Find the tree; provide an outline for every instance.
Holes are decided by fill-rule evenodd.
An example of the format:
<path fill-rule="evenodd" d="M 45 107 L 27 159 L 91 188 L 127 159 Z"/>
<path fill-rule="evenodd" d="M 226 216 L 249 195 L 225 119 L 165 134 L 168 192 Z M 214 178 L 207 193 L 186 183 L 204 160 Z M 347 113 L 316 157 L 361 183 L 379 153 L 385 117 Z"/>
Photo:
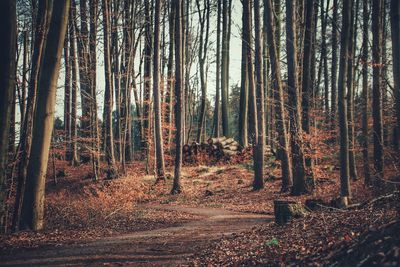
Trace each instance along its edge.
<path fill-rule="evenodd" d="M 312 67 L 312 63 L 316 53 L 313 52 L 314 28 L 314 0 L 305 0 L 305 27 L 303 56 L 302 67 L 302 101 L 301 99 L 302 107 L 302 128 L 305 133 L 309 135 L 311 134 L 310 130 L 311 122 L 310 114 L 311 106 L 311 97 L 313 93 L 313 83 L 314 83 L 312 75 L 313 70 Z M 306 181 L 311 184 L 310 190 L 315 186 L 315 182 L 313 172 L 313 160 L 311 156 L 307 156 L 305 160 L 306 160 L 307 173 L 307 178 L 311 181 Z M 310 149 L 310 145 L 311 144 L 307 143 L 308 148 Z"/>
<path fill-rule="evenodd" d="M 368 121 L 369 101 L 368 78 L 368 52 L 369 40 L 368 36 L 369 32 L 369 21 L 368 2 L 364 0 L 363 5 L 363 24 L 362 47 L 362 101 L 362 108 L 363 112 L 362 119 L 362 152 L 363 156 L 364 178 L 365 184 L 370 184 L 370 179 L 369 157 L 368 146 L 369 142 L 368 141 Z"/>
<path fill-rule="evenodd" d="M 280 156 L 282 172 L 282 190 L 285 191 L 291 187 L 292 183 L 292 176 L 289 156 L 286 123 L 286 119 L 284 105 L 283 88 L 281 78 L 281 69 L 275 42 L 275 24 L 273 18 L 272 4 L 270 0 L 264 0 L 264 23 L 268 44 L 268 49 L 270 57 L 271 66 L 271 70 L 273 74 L 274 94 L 276 94 L 273 99 L 278 100 L 275 104 L 275 111 L 276 115 L 275 122 L 279 137 L 280 152 Z"/>
<path fill-rule="evenodd" d="M 347 200 L 351 195 L 349 177 L 349 148 L 348 129 L 346 97 L 346 83 L 348 62 L 349 44 L 350 44 L 349 40 L 352 36 L 350 34 L 350 29 L 351 11 L 352 5 L 350 0 L 344 0 L 343 5 L 342 14 L 343 22 L 341 32 L 341 45 L 340 50 L 338 88 L 338 113 L 339 117 L 340 139 L 340 174 L 341 188 L 340 192 L 342 203 L 347 206 Z"/>
<path fill-rule="evenodd" d="M 400 132 L 400 5 L 399 1 L 391 0 L 390 12 L 391 26 L 392 45 L 393 67 L 394 88 L 395 106 L 397 122 L 396 137 L 395 143 L 399 144 Z M 399 147 L 397 144 L 397 150 Z"/>
<path fill-rule="evenodd" d="M 161 0 L 155 0 L 155 15 L 154 42 L 153 75 L 153 89 L 155 121 L 155 136 L 156 150 L 157 180 L 164 180 L 165 178 L 164 150 L 163 147 L 162 126 L 161 117 L 161 110 L 160 85 L 160 61 L 159 57 L 160 47 L 160 20 Z"/>
<path fill-rule="evenodd" d="M 230 22 L 229 17 L 229 5 L 228 1 L 230 2 L 231 0 L 222 0 L 222 51 L 221 82 L 221 94 L 222 106 L 221 104 L 222 112 L 222 128 L 224 136 L 230 136 L 229 125 L 228 96 L 229 80 L 228 73 L 229 63 L 228 59 L 229 53 L 229 26 Z"/>
<path fill-rule="evenodd" d="M 42 62 L 42 57 L 50 19 L 50 0 L 40 0 L 38 3 L 38 11 L 35 23 L 35 34 L 33 48 L 33 53 L 31 59 L 31 71 L 29 81 L 27 103 L 23 124 L 23 128 L 21 134 L 20 152 L 21 158 L 18 164 L 18 178 L 15 201 L 12 226 L 12 231 L 17 231 L 20 226 L 20 220 L 26 184 L 27 175 L 27 171 L 32 144 L 33 119 L 33 115 L 36 108 L 38 85 L 39 73 Z"/>
<path fill-rule="evenodd" d="M 354 92 L 354 57 L 356 41 L 357 27 L 354 14 L 356 8 L 353 3 L 351 6 L 350 37 L 348 47 L 349 51 L 348 50 L 347 81 L 347 98 L 346 96 L 347 104 L 347 111 L 349 147 L 349 164 L 350 178 L 353 180 L 357 180 L 357 174 L 355 157 L 354 146 Z"/>
<path fill-rule="evenodd" d="M 264 107 L 264 92 L 263 83 L 262 60 L 261 32 L 260 13 L 260 5 L 259 0 L 255 0 L 254 3 L 255 32 L 255 65 L 257 82 L 256 85 L 256 96 L 257 118 L 258 129 L 257 136 L 258 134 L 257 143 L 254 147 L 253 151 L 254 167 L 254 171 L 255 175 L 253 183 L 253 189 L 256 190 L 260 189 L 264 187 L 264 165 L 265 143 L 265 130 Z"/>
<path fill-rule="evenodd" d="M 114 144 L 112 122 L 113 97 L 112 90 L 111 70 L 110 53 L 110 46 L 109 41 L 110 35 L 109 26 L 110 28 L 109 11 L 109 4 L 108 0 L 102 0 L 103 18 L 104 47 L 104 60 L 105 64 L 104 68 L 105 72 L 105 85 L 104 108 L 104 115 L 105 119 L 104 123 L 105 135 L 105 154 L 108 166 L 108 178 L 113 178 L 117 174 L 116 171 L 114 152 Z"/>
<path fill-rule="evenodd" d="M 296 37 L 296 18 L 295 14 L 296 8 L 296 1 L 286 0 L 286 45 L 288 65 L 288 83 L 287 83 L 289 99 L 289 116 L 291 128 L 290 127 L 292 164 L 293 182 L 292 194 L 299 195 L 307 192 L 307 189 L 305 177 L 305 163 L 303 147 L 301 118 L 300 99 L 298 85 L 298 71 Z"/>
<path fill-rule="evenodd" d="M 39 76 L 37 106 L 34 118 L 33 124 L 32 147 L 29 160 L 25 193 L 22 209 L 22 225 L 24 229 L 41 230 L 44 225 L 44 204 L 45 182 L 51 138 L 53 128 L 57 83 L 59 73 L 61 57 L 68 20 L 68 15 L 70 4 L 70 0 L 54 0 L 48 35 L 43 54 L 42 65 Z"/>
<path fill-rule="evenodd" d="M 217 1 L 217 24 L 216 57 L 216 91 L 214 112 L 213 127 L 213 136 L 215 137 L 219 137 L 220 135 L 220 96 L 221 80 L 221 76 L 220 72 L 221 68 L 221 17 L 222 10 L 221 9 L 221 1 Z"/>
<path fill-rule="evenodd" d="M 383 137 L 382 114 L 382 103 L 381 80 L 381 47 L 382 35 L 381 20 L 382 0 L 372 0 L 372 31 L 373 35 L 372 48 L 373 72 L 372 101 L 373 132 L 373 139 L 374 149 L 373 153 L 374 157 L 374 162 L 375 174 L 376 178 L 381 179 L 383 174 L 383 157 L 384 159 L 383 150 Z"/>
<path fill-rule="evenodd" d="M 71 5 L 70 12 L 69 24 L 70 34 L 70 61 L 72 77 L 71 90 L 71 142 L 70 147 L 71 158 L 70 156 L 72 166 L 77 166 L 79 162 L 78 154 L 77 141 L 77 105 L 78 83 L 78 65 L 76 47 L 76 38 L 74 20 L 75 22 L 75 16 L 76 12 L 73 5 Z"/>
<path fill-rule="evenodd" d="M 239 123 L 238 127 L 239 131 L 239 142 L 241 146 L 246 147 L 248 146 L 248 114 L 249 110 L 248 106 L 249 102 L 249 69 L 248 54 L 251 50 L 250 44 L 251 46 L 250 17 L 250 12 L 249 1 L 242 1 L 243 8 L 242 23 L 242 49 L 241 72 L 241 87 L 240 94 L 239 117 Z M 251 112 L 255 112 L 252 109 Z M 251 60 L 251 53 L 250 58 Z"/>
<path fill-rule="evenodd" d="M 332 28 L 332 54 L 331 77 L 331 115 L 330 113 L 331 121 L 331 130 L 335 129 L 336 124 L 335 123 L 336 119 L 337 105 L 337 46 L 338 42 L 337 40 L 338 32 L 338 28 L 337 24 L 338 20 L 338 0 L 333 0 L 333 5 Z"/>
<path fill-rule="evenodd" d="M 3 233 L 6 227 L 5 222 L 6 211 L 5 206 L 6 193 L 4 185 L 6 178 L 6 172 L 8 157 L 7 149 L 8 147 L 11 111 L 13 91 L 15 90 L 16 56 L 17 23 L 16 14 L 16 2 L 12 0 L 0 1 L 0 36 L 3 36 L 0 40 L 0 188 L 0 232 Z"/>
<path fill-rule="evenodd" d="M 175 142 L 176 146 L 175 153 L 175 165 L 173 185 L 171 192 L 173 194 L 177 194 L 181 193 L 181 177 L 182 161 L 183 129 L 183 119 L 185 118 L 183 102 L 183 85 L 182 80 L 183 72 L 182 63 L 183 65 L 182 54 L 183 50 L 182 41 L 182 0 L 174 0 L 172 3 L 175 10 L 175 78 L 175 121 L 176 131 Z"/>
<path fill-rule="evenodd" d="M 201 97 L 201 101 L 200 112 L 198 119 L 198 128 L 196 141 L 200 144 L 203 131 L 205 132 L 204 126 L 206 117 L 205 111 L 206 111 L 207 78 L 206 67 L 206 63 L 208 48 L 209 39 L 210 17 L 210 0 L 203 0 L 203 6 L 200 6 L 200 1 L 196 0 L 197 12 L 198 12 L 200 27 L 200 35 L 198 57 L 200 72 Z"/>

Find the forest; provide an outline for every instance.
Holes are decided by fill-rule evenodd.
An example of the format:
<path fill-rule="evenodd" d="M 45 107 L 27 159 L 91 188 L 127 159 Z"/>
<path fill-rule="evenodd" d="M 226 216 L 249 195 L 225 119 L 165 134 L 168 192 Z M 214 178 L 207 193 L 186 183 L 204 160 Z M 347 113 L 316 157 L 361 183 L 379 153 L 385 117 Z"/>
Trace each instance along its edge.
<path fill-rule="evenodd" d="M 0 266 L 380 266 L 400 266 L 400 0 L 48 0 L 0 0 Z"/>

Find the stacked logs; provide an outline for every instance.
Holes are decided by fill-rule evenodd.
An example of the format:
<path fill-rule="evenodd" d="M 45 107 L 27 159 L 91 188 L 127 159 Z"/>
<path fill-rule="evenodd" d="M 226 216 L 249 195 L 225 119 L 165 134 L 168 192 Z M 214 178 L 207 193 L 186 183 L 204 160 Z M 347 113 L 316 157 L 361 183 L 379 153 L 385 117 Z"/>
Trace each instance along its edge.
<path fill-rule="evenodd" d="M 234 156 L 242 154 L 243 148 L 232 138 L 220 137 L 218 138 L 209 138 L 206 143 L 201 143 L 193 142 L 191 145 L 187 144 L 183 146 L 183 159 L 185 163 L 197 163 L 211 159 L 218 161 L 225 160 L 230 160 Z"/>

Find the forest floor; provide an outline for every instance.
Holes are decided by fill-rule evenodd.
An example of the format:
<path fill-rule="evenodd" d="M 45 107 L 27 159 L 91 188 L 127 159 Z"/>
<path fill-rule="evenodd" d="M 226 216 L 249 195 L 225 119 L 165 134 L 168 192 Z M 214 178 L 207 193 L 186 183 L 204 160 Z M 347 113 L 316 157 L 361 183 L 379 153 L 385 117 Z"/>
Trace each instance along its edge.
<path fill-rule="evenodd" d="M 273 266 L 293 264 L 310 265 L 330 263 L 338 261 L 343 265 L 354 266 L 353 262 L 345 261 L 348 247 L 352 247 L 351 253 L 355 253 L 362 240 L 371 240 L 375 247 L 362 248 L 364 252 L 352 257 L 357 262 L 363 262 L 364 266 L 379 265 L 383 262 L 399 263 L 400 241 L 398 236 L 399 224 L 398 220 L 399 204 L 398 194 L 371 202 L 381 195 L 390 195 L 395 188 L 382 190 L 378 193 L 370 188 L 366 188 L 361 180 L 352 182 L 353 197 L 351 203 L 364 203 L 359 207 L 347 210 L 325 207 L 310 212 L 303 218 L 295 219 L 284 226 L 277 226 L 273 220 L 273 201 L 278 198 L 303 202 L 308 198 L 318 198 L 327 203 L 338 196 L 339 188 L 338 170 L 333 166 L 320 164 L 321 172 L 317 173 L 317 189 L 313 195 L 294 197 L 280 191 L 279 168 L 272 162 L 268 167 L 269 172 L 264 190 L 252 191 L 252 167 L 250 163 L 210 166 L 188 166 L 183 169 L 183 193 L 176 196 L 169 195 L 172 182 L 170 178 L 164 183 L 154 185 L 154 176 L 145 174 L 143 163 L 135 162 L 130 165 L 125 176 L 114 180 L 90 181 L 90 166 L 83 165 L 78 168 L 69 167 L 63 161 L 56 161 L 57 184 L 53 179 L 53 171 L 50 167 L 46 193 L 46 226 L 44 232 L 21 232 L 0 237 L 0 266 L 57 265 L 165 266 L 234 265 L 268 265 Z M 171 178 L 172 168 L 166 167 L 170 174 L 166 176 Z M 334 255 L 342 255 L 344 259 L 339 259 Z"/>

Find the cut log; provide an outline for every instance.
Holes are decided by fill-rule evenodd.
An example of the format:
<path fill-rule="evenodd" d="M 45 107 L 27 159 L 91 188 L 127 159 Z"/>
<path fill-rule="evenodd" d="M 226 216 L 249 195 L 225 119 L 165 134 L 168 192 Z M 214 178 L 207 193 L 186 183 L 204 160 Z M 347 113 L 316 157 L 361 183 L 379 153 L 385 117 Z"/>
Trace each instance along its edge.
<path fill-rule="evenodd" d="M 283 225 L 287 223 L 290 219 L 295 218 L 304 217 L 307 213 L 307 212 L 302 204 L 294 201 L 282 200 L 274 200 L 274 208 L 275 222 L 279 225 Z"/>

